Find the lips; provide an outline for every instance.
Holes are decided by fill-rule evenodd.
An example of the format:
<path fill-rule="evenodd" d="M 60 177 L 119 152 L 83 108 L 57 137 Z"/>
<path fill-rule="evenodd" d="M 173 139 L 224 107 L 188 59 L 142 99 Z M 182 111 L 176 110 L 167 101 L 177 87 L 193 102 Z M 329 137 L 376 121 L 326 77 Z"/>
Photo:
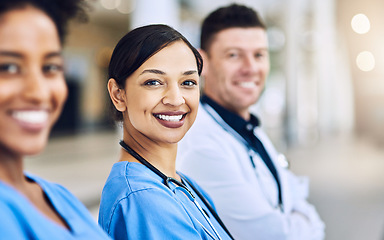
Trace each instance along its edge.
<path fill-rule="evenodd" d="M 159 123 L 165 127 L 170 128 L 178 128 L 182 126 L 183 126 L 185 117 L 188 114 L 186 113 L 176 112 L 178 113 L 165 113 L 153 114 Z"/>
<path fill-rule="evenodd" d="M 49 115 L 48 111 L 44 110 L 18 110 L 12 112 L 12 117 L 18 122 L 21 127 L 27 130 L 31 130 L 35 131 L 40 130 L 45 127 L 48 121 Z"/>

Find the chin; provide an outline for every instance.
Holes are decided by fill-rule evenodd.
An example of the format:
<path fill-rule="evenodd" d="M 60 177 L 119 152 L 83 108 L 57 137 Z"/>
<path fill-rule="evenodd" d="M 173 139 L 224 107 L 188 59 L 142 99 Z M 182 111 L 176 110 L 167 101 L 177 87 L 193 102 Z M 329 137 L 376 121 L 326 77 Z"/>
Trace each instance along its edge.
<path fill-rule="evenodd" d="M 176 144 L 183 138 L 185 134 L 181 135 L 183 136 L 169 136 L 166 138 L 166 142 L 169 144 Z"/>
<path fill-rule="evenodd" d="M 257 103 L 257 102 L 259 98 L 257 97 L 249 97 L 251 98 L 243 99 L 243 100 L 240 105 L 241 105 L 242 108 L 248 108 L 256 103 Z"/>
<path fill-rule="evenodd" d="M 43 151 L 47 145 L 48 141 L 48 138 L 45 138 L 41 139 L 37 139 L 33 141 L 32 140 L 26 141 L 21 141 L 19 150 L 22 155 L 29 156 L 37 155 Z"/>
<path fill-rule="evenodd" d="M 175 137 L 174 139 L 170 139 L 168 140 L 168 144 L 176 144 L 183 138 L 178 138 L 176 139 Z"/>
<path fill-rule="evenodd" d="M 23 154 L 23 155 L 28 156 L 32 156 L 40 154 L 45 148 L 46 144 L 42 145 L 36 146 L 38 145 L 29 146 L 29 147 L 22 150 Z"/>

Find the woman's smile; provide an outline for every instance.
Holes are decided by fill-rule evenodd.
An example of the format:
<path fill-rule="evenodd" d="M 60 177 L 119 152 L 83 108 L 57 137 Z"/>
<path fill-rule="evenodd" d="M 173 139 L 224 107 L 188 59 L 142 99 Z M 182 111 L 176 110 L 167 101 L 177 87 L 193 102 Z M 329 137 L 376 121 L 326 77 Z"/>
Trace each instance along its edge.
<path fill-rule="evenodd" d="M 14 112 L 13 110 L 11 115 L 13 119 L 15 119 L 19 126 L 23 129 L 29 131 L 40 131 L 44 129 L 47 126 L 49 118 L 49 114 L 47 110 L 15 110 Z"/>
<path fill-rule="evenodd" d="M 153 114 L 153 115 L 162 126 L 169 128 L 178 128 L 182 126 L 183 126 L 185 117 L 187 114 L 188 113 L 178 112 L 170 112 L 168 113 L 163 113 Z"/>

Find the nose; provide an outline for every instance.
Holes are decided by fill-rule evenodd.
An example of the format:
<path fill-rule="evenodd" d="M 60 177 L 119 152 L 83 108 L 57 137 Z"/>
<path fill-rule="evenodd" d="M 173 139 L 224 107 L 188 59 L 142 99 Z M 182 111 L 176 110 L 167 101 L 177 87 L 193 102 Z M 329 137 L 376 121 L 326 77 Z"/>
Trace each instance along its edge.
<path fill-rule="evenodd" d="M 180 88 L 177 84 L 171 84 L 166 90 L 164 96 L 162 100 L 162 103 L 166 105 L 179 106 L 185 103 L 185 100 Z"/>
<path fill-rule="evenodd" d="M 250 56 L 245 56 L 243 60 L 243 65 L 242 69 L 244 73 L 252 74 L 253 73 L 257 72 L 259 68 L 259 63 L 258 62 L 253 55 L 248 55 Z"/>
<path fill-rule="evenodd" d="M 37 103 L 49 98 L 49 88 L 48 84 L 47 79 L 45 79 L 44 75 L 40 69 L 37 69 L 26 72 L 24 78 L 24 85 L 23 94 L 24 98 L 30 101 Z"/>

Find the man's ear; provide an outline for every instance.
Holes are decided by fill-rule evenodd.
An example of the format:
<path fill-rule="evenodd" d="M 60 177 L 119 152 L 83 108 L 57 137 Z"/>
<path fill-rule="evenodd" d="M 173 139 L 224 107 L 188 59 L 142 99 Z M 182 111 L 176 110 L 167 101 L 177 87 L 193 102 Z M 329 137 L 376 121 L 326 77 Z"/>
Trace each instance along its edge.
<path fill-rule="evenodd" d="M 115 107 L 118 111 L 123 112 L 126 110 L 125 93 L 123 89 L 120 89 L 115 79 L 111 78 L 110 78 L 107 85 L 108 91 L 112 102 Z"/>
<path fill-rule="evenodd" d="M 202 71 L 201 76 L 205 77 L 206 73 L 208 72 L 209 66 L 209 60 L 208 53 L 205 51 L 201 49 L 198 49 L 198 51 L 202 57 L 203 59 L 203 67 Z"/>

